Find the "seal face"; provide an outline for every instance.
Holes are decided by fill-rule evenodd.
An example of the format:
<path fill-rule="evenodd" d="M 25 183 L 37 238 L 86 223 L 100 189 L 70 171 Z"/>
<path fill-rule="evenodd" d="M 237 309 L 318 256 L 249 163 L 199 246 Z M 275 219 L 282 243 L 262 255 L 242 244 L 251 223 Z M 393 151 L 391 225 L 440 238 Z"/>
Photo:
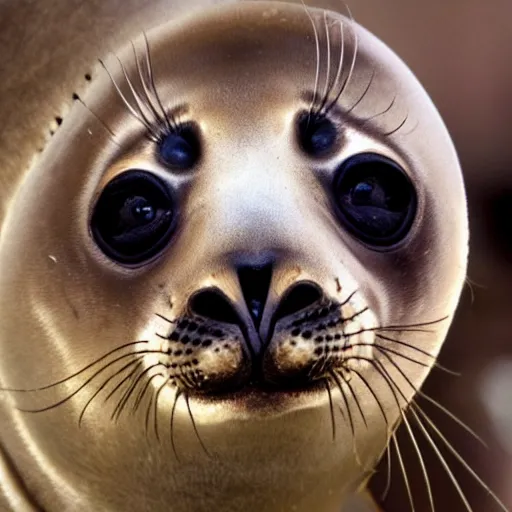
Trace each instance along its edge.
<path fill-rule="evenodd" d="M 0 239 L 1 375 L 4 400 L 1 444 L 32 501 L 45 510 L 255 510 L 338 510 L 348 495 L 358 490 L 372 472 L 405 408 L 435 362 L 459 296 L 465 274 L 468 238 L 464 191 L 459 166 L 450 138 L 429 98 L 403 63 L 373 36 L 339 14 L 287 4 L 261 2 L 223 6 L 192 17 L 171 21 L 142 35 L 98 66 L 86 95 L 76 103 L 21 184 L 7 212 Z M 6 499 L 13 504 L 13 488 L 5 488 Z"/>

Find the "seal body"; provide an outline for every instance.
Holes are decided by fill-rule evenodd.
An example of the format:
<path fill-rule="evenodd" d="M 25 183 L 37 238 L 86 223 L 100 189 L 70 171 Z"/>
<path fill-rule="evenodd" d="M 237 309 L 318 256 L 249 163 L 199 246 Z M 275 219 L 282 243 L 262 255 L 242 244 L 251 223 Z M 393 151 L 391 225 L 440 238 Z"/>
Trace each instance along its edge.
<path fill-rule="evenodd" d="M 157 2 L 153 8 L 134 8 L 121 24 L 115 52 L 81 28 L 75 27 L 83 41 L 63 84 L 44 83 L 59 113 L 49 113 L 49 102 L 38 102 L 31 118 L 15 128 L 6 127 L 6 196 L 0 239 L 0 369 L 1 401 L 0 446 L 3 454 L 2 505 L 8 510 L 32 506 L 48 510 L 339 511 L 366 483 L 408 404 L 434 364 L 458 300 L 465 273 L 468 238 L 464 191 L 457 158 L 443 123 L 426 93 L 403 63 L 379 41 L 341 14 L 285 3 L 265 2 L 222 5 L 180 18 Z M 40 150 L 22 135 L 43 126 L 45 118 L 55 133 Z M 92 52 L 103 60 L 91 70 Z M 12 148 L 22 139 L 20 155 Z"/>

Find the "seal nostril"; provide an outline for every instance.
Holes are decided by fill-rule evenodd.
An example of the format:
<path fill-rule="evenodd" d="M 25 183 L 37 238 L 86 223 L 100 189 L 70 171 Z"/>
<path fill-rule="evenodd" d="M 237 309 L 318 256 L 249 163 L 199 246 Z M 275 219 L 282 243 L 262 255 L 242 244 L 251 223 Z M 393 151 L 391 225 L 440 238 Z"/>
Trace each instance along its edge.
<path fill-rule="evenodd" d="M 238 276 L 243 295 L 255 326 L 257 330 L 260 325 L 270 286 L 272 275 L 272 263 L 258 266 L 241 266 L 238 270 Z"/>
<path fill-rule="evenodd" d="M 320 288 L 315 284 L 311 282 L 300 282 L 288 291 L 282 300 L 275 314 L 274 321 L 275 322 L 285 317 L 293 314 L 312 305 L 323 297 L 323 294 Z"/>
<path fill-rule="evenodd" d="M 233 324 L 240 324 L 240 320 L 236 311 L 228 299 L 218 290 L 214 288 L 210 288 L 196 292 L 190 299 L 189 304 L 189 309 L 193 314 L 219 322 Z"/>

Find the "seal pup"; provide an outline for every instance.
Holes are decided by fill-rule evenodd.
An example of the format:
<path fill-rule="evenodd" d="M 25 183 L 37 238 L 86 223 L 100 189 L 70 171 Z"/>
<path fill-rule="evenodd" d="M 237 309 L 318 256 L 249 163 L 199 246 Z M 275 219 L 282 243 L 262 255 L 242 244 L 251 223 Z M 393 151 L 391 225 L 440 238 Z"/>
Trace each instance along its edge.
<path fill-rule="evenodd" d="M 464 191 L 457 155 L 436 109 L 412 73 L 386 46 L 353 22 L 336 13 L 276 2 L 245 3 L 217 7 L 128 34 L 115 56 L 105 48 L 84 92 L 67 91 L 74 104 L 56 123 L 54 134 L 26 171 L 20 166 L 7 202 L 0 236 L 1 386 L 2 505 L 8 509 L 228 511 L 254 510 L 339 511 L 367 482 L 406 409 L 434 363 L 451 321 L 465 277 L 468 233 Z M 419 408 L 412 411 L 418 425 L 428 425 Z"/>

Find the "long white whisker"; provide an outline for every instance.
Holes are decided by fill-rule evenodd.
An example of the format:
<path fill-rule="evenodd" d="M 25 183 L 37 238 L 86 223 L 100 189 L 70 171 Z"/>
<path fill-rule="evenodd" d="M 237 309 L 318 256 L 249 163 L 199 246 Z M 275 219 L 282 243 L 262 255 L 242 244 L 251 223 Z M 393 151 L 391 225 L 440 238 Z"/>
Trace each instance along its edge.
<path fill-rule="evenodd" d="M 396 438 L 396 433 L 393 433 L 392 438 L 397 454 L 397 456 L 404 480 L 406 488 L 411 509 L 412 512 L 415 512 L 414 502 L 411 488 L 404 462 L 399 446 L 398 442 Z"/>
<path fill-rule="evenodd" d="M 164 122 L 160 114 L 157 110 L 153 102 L 151 95 L 151 91 L 147 83 L 142 70 L 136 48 L 132 40 L 131 43 L 133 52 L 140 83 L 142 87 L 144 95 L 145 103 L 147 107 L 150 111 L 156 123 L 160 125 Z"/>
<path fill-rule="evenodd" d="M 150 50 L 149 41 L 145 32 L 143 32 L 143 35 L 145 43 L 145 58 L 149 84 L 155 98 L 167 125 L 169 131 L 176 129 L 176 124 L 170 120 L 163 105 L 157 90 L 156 87 L 153 71 L 151 55 Z"/>
<path fill-rule="evenodd" d="M 496 503 L 504 512 L 508 512 L 508 508 L 504 504 L 490 488 L 472 468 L 441 432 L 439 429 L 422 409 L 417 407 L 416 404 L 412 404 L 414 408 L 418 410 L 419 413 L 428 424 L 429 426 L 443 442 L 446 447 L 453 455 L 473 477 L 488 493 L 492 497 Z M 414 416 L 417 416 L 416 412 Z"/>
<path fill-rule="evenodd" d="M 130 78 L 124 65 L 120 58 L 116 54 L 115 57 L 119 64 L 126 82 L 127 83 L 133 98 L 135 101 L 136 109 L 140 116 L 143 120 L 145 125 L 148 129 L 154 135 L 151 122 L 144 111 L 144 108 L 147 108 L 142 101 Z"/>
<path fill-rule="evenodd" d="M 383 502 L 386 500 L 388 495 L 391 488 L 392 472 L 391 449 L 391 445 L 389 441 L 386 447 L 387 467 L 386 482 L 385 487 L 381 495 L 380 501 Z"/>
<path fill-rule="evenodd" d="M 329 93 L 329 88 L 331 68 L 331 57 L 330 38 L 330 34 L 327 19 L 327 14 L 324 9 L 323 14 L 324 25 L 326 37 L 326 43 L 327 63 L 326 76 L 324 88 L 324 91 L 322 95 L 322 105 Z"/>
<path fill-rule="evenodd" d="M 315 79 L 313 95 L 309 109 L 309 113 L 313 112 L 315 104 L 317 103 L 318 88 L 319 84 L 320 68 L 320 46 L 318 30 L 316 26 L 315 22 L 304 1 L 305 0 L 300 0 L 303 6 L 306 14 L 310 20 L 314 33 L 315 42 L 316 50 L 316 64 Z"/>
<path fill-rule="evenodd" d="M 474 512 L 468 501 L 459 483 L 450 468 L 444 457 L 437 446 L 422 422 L 420 417 L 418 416 L 413 407 L 411 407 L 411 411 L 416 421 L 425 437 L 434 451 L 453 484 L 458 493 L 466 508 L 470 512 Z"/>
<path fill-rule="evenodd" d="M 417 455 L 422 471 L 428 494 L 429 498 L 430 506 L 432 512 L 435 512 L 435 508 L 431 485 L 424 459 L 410 424 L 404 411 L 401 411 L 402 418 L 410 437 L 412 443 Z"/>
<path fill-rule="evenodd" d="M 340 58 L 338 64 L 337 71 L 333 85 L 333 90 L 340 81 L 342 74 L 344 58 L 345 47 L 344 26 L 342 18 L 339 22 L 340 30 L 340 36 L 341 40 L 340 45 Z"/>
<path fill-rule="evenodd" d="M 359 39 L 355 25 L 355 21 L 350 8 L 346 4 L 346 8 L 348 12 L 351 23 L 354 43 L 354 48 L 353 55 L 349 71 L 347 77 L 333 101 L 327 106 L 326 111 L 328 112 L 339 100 L 342 96 L 345 91 L 348 87 L 353 76 L 357 60 L 359 47 Z"/>
<path fill-rule="evenodd" d="M 132 116 L 142 124 L 145 128 L 149 130 L 151 128 L 147 124 L 143 118 L 141 118 L 137 111 L 133 107 L 124 94 L 108 69 L 102 60 L 98 60 L 108 75 L 118 95 L 129 112 Z"/>

